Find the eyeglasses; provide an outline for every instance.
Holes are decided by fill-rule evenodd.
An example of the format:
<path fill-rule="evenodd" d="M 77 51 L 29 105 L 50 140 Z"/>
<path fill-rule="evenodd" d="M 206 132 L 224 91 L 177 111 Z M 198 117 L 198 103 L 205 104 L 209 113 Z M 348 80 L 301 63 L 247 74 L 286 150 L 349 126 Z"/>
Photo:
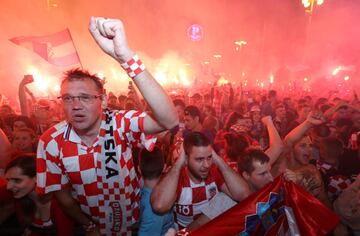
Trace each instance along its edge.
<path fill-rule="evenodd" d="M 60 99 L 66 104 L 72 104 L 74 101 L 76 97 L 80 102 L 85 103 L 91 103 L 96 99 L 101 98 L 102 94 L 98 95 L 94 95 L 84 94 L 79 96 L 75 96 L 67 95 L 59 96 L 58 99 Z"/>

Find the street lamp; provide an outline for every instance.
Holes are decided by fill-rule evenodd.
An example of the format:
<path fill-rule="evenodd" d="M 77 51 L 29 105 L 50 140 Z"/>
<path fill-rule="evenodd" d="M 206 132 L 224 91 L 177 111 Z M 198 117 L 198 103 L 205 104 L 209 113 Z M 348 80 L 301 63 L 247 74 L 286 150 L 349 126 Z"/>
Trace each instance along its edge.
<path fill-rule="evenodd" d="M 309 14 L 307 14 L 308 19 L 306 27 L 305 40 L 305 44 L 303 58 L 303 62 L 305 62 L 306 61 L 308 46 L 310 34 L 310 26 L 312 18 L 312 14 L 314 9 L 314 6 L 315 4 L 319 6 L 323 4 L 324 2 L 324 0 L 301 0 L 302 3 L 305 9 L 305 12 Z"/>
<path fill-rule="evenodd" d="M 235 41 L 234 43 L 236 46 L 236 51 L 239 51 L 240 48 L 241 50 L 243 46 L 247 45 L 247 42 L 242 40 L 240 41 Z"/>
<path fill-rule="evenodd" d="M 315 3 L 320 6 L 321 5 L 324 3 L 324 0 L 302 0 L 302 3 L 304 7 L 306 12 L 311 14 L 313 11 L 313 10 Z"/>

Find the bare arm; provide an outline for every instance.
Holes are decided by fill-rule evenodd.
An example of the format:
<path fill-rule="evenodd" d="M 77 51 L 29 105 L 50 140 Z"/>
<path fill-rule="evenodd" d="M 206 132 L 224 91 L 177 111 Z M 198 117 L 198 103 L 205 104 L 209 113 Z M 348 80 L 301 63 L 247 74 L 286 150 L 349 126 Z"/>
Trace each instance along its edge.
<path fill-rule="evenodd" d="M 250 193 L 250 190 L 248 185 L 240 175 L 238 174 L 227 165 L 221 157 L 219 157 L 213 150 L 213 157 L 215 165 L 217 166 L 224 178 L 225 182 L 221 187 L 221 191 L 225 193 L 231 197 L 232 199 L 236 201 L 240 201 L 247 197 Z"/>
<path fill-rule="evenodd" d="M 282 152 L 284 146 L 281 138 L 279 134 L 272 121 L 271 116 L 266 116 L 262 118 L 262 121 L 266 127 L 269 134 L 269 147 L 265 152 L 270 159 L 269 163 L 271 165 L 276 162 L 276 161 Z"/>
<path fill-rule="evenodd" d="M 325 122 L 325 120 L 321 113 L 315 112 L 311 112 L 305 121 L 296 127 L 285 137 L 284 141 L 287 148 L 292 146 L 302 138 L 303 138 L 309 129 L 317 125 L 319 125 Z"/>
<path fill-rule="evenodd" d="M 76 201 L 72 196 L 70 190 L 71 189 L 65 189 L 54 192 L 56 198 L 63 208 L 67 213 L 70 216 L 75 220 L 82 225 L 84 225 L 88 224 L 90 220 L 89 219 L 82 211 L 79 205 Z"/>
<path fill-rule="evenodd" d="M 27 89 L 26 85 L 33 82 L 33 78 L 32 75 L 24 75 L 24 77 L 20 83 L 19 86 L 19 91 L 18 91 L 20 106 L 21 110 L 21 114 L 28 117 L 30 116 L 30 113 L 27 100 L 26 93 L 27 92 L 31 94 L 31 92 Z"/>
<path fill-rule="evenodd" d="M 149 116 L 146 116 L 144 123 L 144 129 L 146 133 L 156 133 L 164 130 L 165 129 L 170 129 L 178 125 L 179 120 L 175 109 L 170 99 L 162 87 L 157 82 L 146 68 L 144 71 L 137 75 L 134 79 L 134 81 L 145 100 L 149 105 L 154 115 L 156 122 Z M 134 55 L 134 52 L 128 47 L 123 24 L 120 20 L 112 19 L 96 18 L 92 17 L 90 22 L 89 29 L 93 37 L 102 50 L 120 63 L 124 63 L 131 59 Z"/>
<path fill-rule="evenodd" d="M 151 205 L 154 211 L 160 213 L 164 213 L 170 210 L 174 203 L 176 199 L 176 192 L 180 175 L 181 170 L 185 163 L 185 154 L 182 146 L 181 148 L 179 159 L 176 161 L 170 170 L 166 175 L 162 177 L 155 187 L 153 189 L 151 196 Z"/>
<path fill-rule="evenodd" d="M 77 222 L 83 226 L 86 226 L 92 223 L 92 222 L 88 216 L 83 213 L 79 205 L 74 199 L 71 194 L 70 189 L 65 189 L 58 191 L 54 192 L 56 198 L 62 207 L 65 212 Z M 97 235 L 98 228 L 94 228 L 91 232 L 86 232 L 88 236 L 89 235 Z"/>
<path fill-rule="evenodd" d="M 194 231 L 195 230 L 201 226 L 205 224 L 211 220 L 209 217 L 203 214 L 201 214 L 200 217 L 195 220 L 186 227 L 191 231 Z"/>
<path fill-rule="evenodd" d="M 327 120 L 331 118 L 336 111 L 341 107 L 344 106 L 348 106 L 348 104 L 347 103 L 342 101 L 342 102 L 337 103 L 335 106 L 333 106 L 327 110 L 324 114 L 324 116 Z"/>

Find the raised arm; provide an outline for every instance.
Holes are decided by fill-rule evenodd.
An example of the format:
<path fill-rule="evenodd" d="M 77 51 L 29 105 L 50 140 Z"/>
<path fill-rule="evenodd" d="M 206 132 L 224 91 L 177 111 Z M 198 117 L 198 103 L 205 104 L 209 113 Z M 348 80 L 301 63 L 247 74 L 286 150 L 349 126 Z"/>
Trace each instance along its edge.
<path fill-rule="evenodd" d="M 224 178 L 225 182 L 221 187 L 221 191 L 225 193 L 229 196 L 234 200 L 236 201 L 240 201 L 244 199 L 250 194 L 250 190 L 248 185 L 240 175 L 238 174 L 227 165 L 222 158 L 217 155 L 215 151 L 213 151 L 212 154 L 215 165 L 217 166 Z"/>
<path fill-rule="evenodd" d="M 270 160 L 269 161 L 270 165 L 271 165 L 276 162 L 276 161 L 282 152 L 284 147 L 283 142 L 278 132 L 273 123 L 271 116 L 266 116 L 261 119 L 263 123 L 267 129 L 269 136 L 269 148 L 264 152 L 269 156 Z"/>
<path fill-rule="evenodd" d="M 162 87 L 157 82 L 149 72 L 146 69 L 136 75 L 133 79 L 143 97 L 150 107 L 154 115 L 156 122 L 149 116 L 146 116 L 144 123 L 144 129 L 146 133 L 154 133 L 162 131 L 165 129 L 170 129 L 178 125 L 179 120 L 178 119 L 177 113 L 170 99 Z M 92 17 L 90 21 L 89 29 L 93 37 L 102 50 L 109 55 L 122 64 L 126 63 L 133 58 L 135 54 L 129 47 L 127 42 L 123 24 L 120 20 L 114 19 L 96 18 Z"/>
<path fill-rule="evenodd" d="M 319 125 L 325 122 L 326 121 L 321 112 L 310 112 L 306 120 L 302 123 L 296 127 L 287 135 L 286 136 L 284 140 L 286 147 L 291 147 L 302 138 L 306 134 L 309 129 L 317 125 Z"/>
<path fill-rule="evenodd" d="M 176 192 L 180 175 L 181 170 L 185 164 L 185 154 L 182 146 L 181 148 L 179 157 L 170 170 L 166 175 L 162 177 L 155 187 L 153 189 L 151 196 L 151 204 L 154 211 L 160 213 L 165 213 L 170 210 L 174 203 L 176 199 Z"/>
<path fill-rule="evenodd" d="M 27 100 L 26 93 L 27 92 L 31 94 L 31 93 L 26 86 L 28 84 L 33 82 L 33 76 L 31 75 L 24 75 L 23 79 L 22 80 L 19 85 L 19 89 L 18 91 L 20 106 L 21 110 L 21 114 L 25 116 L 30 117 L 30 113 Z"/>
<path fill-rule="evenodd" d="M 342 101 L 340 102 L 339 102 L 334 106 L 331 107 L 327 110 L 326 111 L 324 114 L 325 119 L 327 119 L 327 120 L 331 118 L 338 109 L 343 106 L 348 106 L 348 104 L 346 102 Z"/>

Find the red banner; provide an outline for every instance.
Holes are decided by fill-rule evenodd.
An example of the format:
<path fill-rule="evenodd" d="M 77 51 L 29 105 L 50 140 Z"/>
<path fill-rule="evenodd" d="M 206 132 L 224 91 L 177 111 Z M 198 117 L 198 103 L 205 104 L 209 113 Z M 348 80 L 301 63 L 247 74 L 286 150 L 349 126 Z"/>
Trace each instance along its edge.
<path fill-rule="evenodd" d="M 224 236 L 245 235 L 304 235 L 311 236 L 324 235 L 334 229 L 339 222 L 338 216 L 320 202 L 320 201 L 300 187 L 291 182 L 285 181 L 281 175 L 271 184 L 266 186 L 260 191 L 250 196 L 235 206 L 195 231 L 190 233 L 191 236 L 205 235 L 210 236 L 215 236 L 220 235 Z"/>
<path fill-rule="evenodd" d="M 78 64 L 80 63 L 80 61 L 69 30 L 65 28 L 65 30 L 53 34 L 42 36 L 21 36 L 9 39 L 12 42 L 16 44 L 26 48 L 34 52 L 50 63 L 54 65 L 61 66 L 66 66 Z"/>

